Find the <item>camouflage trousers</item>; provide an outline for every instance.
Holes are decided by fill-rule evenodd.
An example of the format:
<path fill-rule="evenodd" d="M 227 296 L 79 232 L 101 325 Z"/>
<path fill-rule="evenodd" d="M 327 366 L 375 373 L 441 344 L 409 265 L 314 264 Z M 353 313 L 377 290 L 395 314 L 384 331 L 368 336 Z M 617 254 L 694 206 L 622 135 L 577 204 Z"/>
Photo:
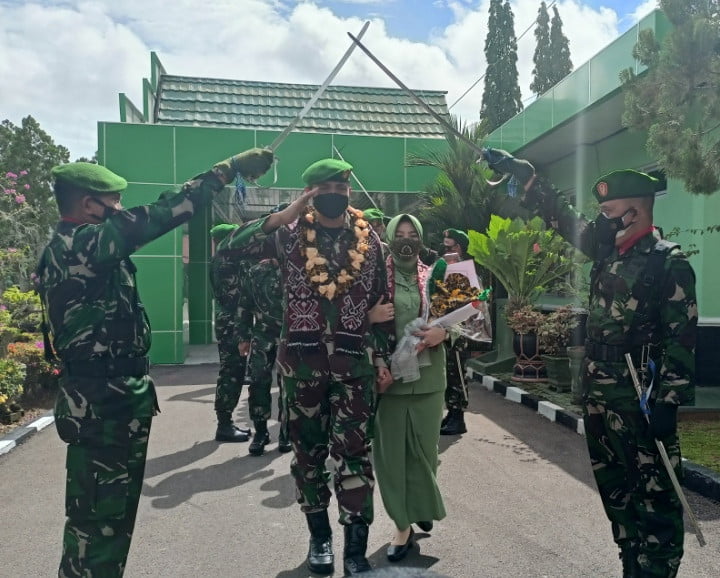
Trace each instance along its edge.
<path fill-rule="evenodd" d="M 218 346 L 220 366 L 217 382 L 214 407 L 215 411 L 232 413 L 238 404 L 240 397 L 245 376 L 247 357 L 240 355 L 237 342 L 231 339 L 218 341 Z"/>
<path fill-rule="evenodd" d="M 271 416 L 271 409 L 272 401 L 271 392 L 272 380 L 278 348 L 278 335 L 254 331 L 252 336 L 250 353 L 247 368 L 248 391 L 249 395 L 248 401 L 250 418 L 253 421 L 267 421 Z M 282 424 L 282 393 L 279 397 L 279 420 Z"/>
<path fill-rule="evenodd" d="M 468 343 L 463 337 L 457 339 L 452 346 L 447 347 L 446 364 L 446 372 L 447 386 L 445 390 L 445 405 L 447 410 L 465 410 L 468 405 L 468 392 L 466 388 L 463 388 L 463 377 L 461 373 L 469 356 Z M 458 367 L 458 357 L 458 353 L 461 367 Z"/>
<path fill-rule="evenodd" d="M 283 377 L 284 395 L 287 412 L 288 431 L 294 454 L 290 470 L 295 480 L 297 500 L 305 514 L 327 509 L 332 494 L 329 488 L 330 474 L 326 468 L 326 458 L 330 455 L 334 465 L 334 487 L 340 515 L 339 522 L 345 526 L 355 521 L 371 524 L 374 516 L 373 503 L 374 476 L 370 459 L 368 430 L 373 407 L 375 377 L 371 374 L 339 381 L 329 378 L 305 381 L 290 377 Z"/>
<path fill-rule="evenodd" d="M 95 440 L 84 435 L 67 447 L 66 514 L 67 518 L 64 530 L 62 557 L 58 577 L 107 578 L 122 577 L 130 547 L 142 486 L 152 417 L 133 418 L 129 423 L 103 420 Z M 58 418 L 58 431 L 63 439 L 71 424 L 73 418 Z"/>
<path fill-rule="evenodd" d="M 638 561 L 644 576 L 675 577 L 683 554 L 684 527 L 682 507 L 660 457 L 653 438 L 649 435 L 646 421 L 639 409 L 637 396 L 631 384 L 604 383 L 592 382 L 584 404 L 584 425 L 591 464 L 606 514 L 611 523 L 614 540 L 622 550 L 631 549 L 638 552 Z M 681 479 L 681 457 L 678 437 L 673 435 L 663 441 L 677 475 Z"/>

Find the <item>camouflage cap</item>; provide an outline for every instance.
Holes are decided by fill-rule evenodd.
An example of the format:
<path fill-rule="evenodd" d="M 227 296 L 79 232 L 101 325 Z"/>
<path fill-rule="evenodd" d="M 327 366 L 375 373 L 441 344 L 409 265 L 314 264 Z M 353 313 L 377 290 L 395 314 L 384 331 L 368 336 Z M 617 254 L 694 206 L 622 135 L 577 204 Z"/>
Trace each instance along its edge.
<path fill-rule="evenodd" d="M 592 187 L 592 192 L 599 203 L 617 199 L 628 198 L 647 197 L 654 196 L 658 189 L 659 180 L 645 173 L 629 169 L 623 169 L 614 171 L 601 177 Z"/>
<path fill-rule="evenodd" d="M 127 188 L 127 181 L 123 178 L 101 165 L 93 163 L 83 162 L 74 162 L 56 166 L 52 169 L 51 173 L 57 182 L 61 182 L 66 185 L 98 194 L 106 194 L 119 193 L 123 191 Z"/>
<path fill-rule="evenodd" d="M 363 210 L 363 216 L 365 220 L 370 221 L 381 221 L 387 219 L 384 214 L 383 211 L 377 208 L 370 208 Z"/>
<path fill-rule="evenodd" d="M 328 181 L 341 182 L 348 182 L 353 167 L 346 162 L 337 159 L 329 158 L 317 161 L 306 168 L 302 175 L 302 180 L 309 186 Z"/>
<path fill-rule="evenodd" d="M 464 232 L 457 229 L 451 228 L 443 231 L 443 237 L 450 238 L 460 245 L 463 251 L 467 250 L 469 243 L 469 239 L 468 235 Z"/>
<path fill-rule="evenodd" d="M 219 241 L 223 239 L 239 227 L 239 224 L 230 224 L 223 223 L 216 225 L 210 229 L 210 235 L 214 240 Z"/>

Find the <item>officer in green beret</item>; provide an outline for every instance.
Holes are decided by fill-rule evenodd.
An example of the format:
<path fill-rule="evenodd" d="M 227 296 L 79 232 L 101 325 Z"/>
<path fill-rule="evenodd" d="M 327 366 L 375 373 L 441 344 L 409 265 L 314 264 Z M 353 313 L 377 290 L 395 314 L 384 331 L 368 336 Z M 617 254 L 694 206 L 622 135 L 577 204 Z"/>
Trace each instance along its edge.
<path fill-rule="evenodd" d="M 469 345 L 466 338 L 458 336 L 451 345 L 446 344 L 447 349 L 446 362 L 446 372 L 447 386 L 445 390 L 445 402 L 447 413 L 441 423 L 440 435 L 459 435 L 467 432 L 467 428 L 464 419 L 464 412 L 468 405 L 468 391 L 464 384 L 462 372 L 469 355 Z M 469 258 L 466 253 L 469 243 L 469 238 L 466 233 L 458 229 L 450 228 L 443 231 L 443 255 L 447 255 L 452 253 L 457 254 L 457 260 L 461 261 Z M 444 272 L 445 268 L 439 268 Z"/>
<path fill-rule="evenodd" d="M 383 253 L 383 258 L 387 259 L 390 253 L 388 244 L 385 240 L 385 223 L 388 218 L 384 215 L 383 211 L 377 208 L 370 208 L 363 210 L 363 218 L 370 223 L 373 229 L 378 235 L 381 241 Z"/>
<path fill-rule="evenodd" d="M 252 263 L 240 258 L 232 251 L 228 249 L 228 237 L 240 225 L 223 223 L 211 227 L 210 234 L 215 243 L 215 251 L 210 263 L 210 283 L 216 303 L 214 315 L 215 319 L 215 334 L 218 347 L 220 367 L 217 380 L 214 405 L 217 418 L 217 425 L 215 440 L 221 442 L 247 442 L 252 431 L 235 426 L 232 419 L 232 413 L 238 405 L 246 373 L 247 353 L 241 345 L 244 333 L 252 331 L 253 319 L 252 312 L 240 306 L 241 292 L 241 283 L 251 267 Z"/>
<path fill-rule="evenodd" d="M 591 190 L 601 209 L 594 222 L 577 213 L 549 183 L 537 176 L 530 162 L 517 160 L 504 151 L 490 148 L 484 158 L 493 169 L 512 174 L 523 188 L 523 205 L 539 215 L 595 262 L 590 275 L 590 295 L 586 328 L 586 358 L 583 366 L 584 402 L 584 427 L 592 468 L 622 561 L 624 576 L 676 576 L 684 548 L 683 508 L 660 458 L 655 439 L 663 442 L 679 477 L 681 473 L 681 455 L 677 431 L 677 407 L 694 404 L 697 307 L 694 271 L 677 244 L 662 240 L 652 218 L 658 180 L 644 173 L 628 169 L 614 171 L 599 178 Z M 629 352 L 650 402 L 641 405 L 632 382 L 626 357 Z"/>
<path fill-rule="evenodd" d="M 47 355 L 54 351 L 64 364 L 54 413 L 57 432 L 67 446 L 66 520 L 59 577 L 119 577 L 123 575 L 141 493 L 151 421 L 158 409 L 154 384 L 149 375 L 150 326 L 135 283 L 135 269 L 130 254 L 188 220 L 239 174 L 248 178 L 258 178 L 270 168 L 274 157 L 270 150 L 252 149 L 221 162 L 185 183 L 178 191 L 162 195 L 156 202 L 123 210 L 120 197 L 128 185 L 125 179 L 101 165 L 79 162 L 62 165 L 52 169 L 55 195 L 61 218 L 52 237 L 42 252 L 37 270 L 39 295 L 47 318 L 44 323 Z"/>
<path fill-rule="evenodd" d="M 387 385 L 391 382 L 386 338 L 382 339 L 371 326 L 367 313 L 387 292 L 386 274 L 379 239 L 359 210 L 349 207 L 351 164 L 335 159 L 322 159 L 309 166 L 303 173 L 304 193 L 286 208 L 241 228 L 232 235 L 231 245 L 249 257 L 277 259 L 281 268 L 284 305 L 283 324 L 277 361 L 282 375 L 290 441 L 294 454 L 291 470 L 296 485 L 298 499 L 311 533 L 307 564 L 312 572 L 328 574 L 333 572 L 332 532 L 327 509 L 331 498 L 326 460 L 329 454 L 335 463 L 334 485 L 345 539 L 343 563 L 345 573 L 352 575 L 372 570 L 366 556 L 369 526 L 373 520 L 373 497 L 374 477 L 369 454 L 369 429 L 374 408 L 375 382 Z"/>

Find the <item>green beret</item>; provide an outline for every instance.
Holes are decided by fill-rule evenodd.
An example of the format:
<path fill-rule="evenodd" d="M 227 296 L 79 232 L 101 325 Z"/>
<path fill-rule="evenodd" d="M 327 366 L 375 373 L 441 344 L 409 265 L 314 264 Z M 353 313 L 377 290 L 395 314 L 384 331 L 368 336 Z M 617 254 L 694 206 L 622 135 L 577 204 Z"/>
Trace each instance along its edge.
<path fill-rule="evenodd" d="M 123 178 L 101 165 L 93 163 L 83 162 L 74 162 L 56 166 L 52 169 L 51 173 L 57 182 L 61 182 L 69 186 L 80 189 L 99 194 L 106 194 L 119 193 L 123 191 L 127 188 L 127 181 Z"/>
<path fill-rule="evenodd" d="M 363 215 L 364 219 L 368 221 L 383 220 L 386 218 L 382 210 L 375 208 L 369 208 L 364 210 L 363 211 Z"/>
<path fill-rule="evenodd" d="M 353 168 L 349 163 L 336 159 L 329 158 L 320 160 L 310 165 L 302 174 L 302 180 L 310 187 L 316 184 L 328 181 L 341 182 L 348 182 Z"/>
<path fill-rule="evenodd" d="M 466 251 L 469 245 L 469 239 L 468 235 L 464 232 L 460 230 L 451 228 L 444 231 L 443 232 L 444 237 L 453 239 L 457 243 L 459 244 L 464 251 Z"/>
<path fill-rule="evenodd" d="M 210 230 L 210 235 L 214 240 L 219 241 L 223 239 L 239 227 L 239 225 L 235 224 L 227 224 L 224 223 L 213 226 Z"/>
<path fill-rule="evenodd" d="M 654 196 L 658 189 L 659 180 L 647 174 L 633 170 L 627 169 L 614 171 L 603 176 L 596 182 L 592 188 L 592 192 L 599 203 L 616 199 L 644 197 Z"/>

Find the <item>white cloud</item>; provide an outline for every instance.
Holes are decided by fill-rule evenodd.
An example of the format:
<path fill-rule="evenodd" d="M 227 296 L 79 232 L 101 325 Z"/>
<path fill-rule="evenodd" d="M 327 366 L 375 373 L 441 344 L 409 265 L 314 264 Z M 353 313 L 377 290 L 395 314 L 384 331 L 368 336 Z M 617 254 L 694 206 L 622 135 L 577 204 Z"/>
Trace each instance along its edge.
<path fill-rule="evenodd" d="M 169 74 L 320 84 L 350 44 L 346 32 L 358 32 L 364 23 L 362 18 L 343 19 L 314 2 L 291 2 L 276 0 L 152 0 L 27 0 L 23 3 L 0 3 L 0 93 L 3 117 L 16 123 L 30 113 L 56 141 L 69 147 L 73 158 L 92 155 L 96 149 L 96 122 L 118 120 L 118 93 L 124 92 L 141 108 L 141 81 L 150 74 L 149 53 L 155 49 Z M 485 72 L 484 49 L 489 1 L 450 0 L 447 4 L 455 19 L 446 29 L 436 30 L 429 44 L 389 36 L 383 21 L 374 18 L 363 42 L 408 85 L 415 88 L 447 90 L 450 105 Z M 617 37 L 618 17 L 614 11 L 604 8 L 594 10 L 578 0 L 557 2 L 576 68 Z M 337 84 L 394 86 L 390 80 L 358 49 L 335 80 Z M 520 80 L 524 98 L 528 98 L 534 39 L 532 29 L 519 43 Z M 534 21 L 538 7 L 538 0 L 516 0 L 512 3 L 518 35 Z M 476 121 L 483 87 L 482 82 L 452 110 L 467 120 Z"/>

